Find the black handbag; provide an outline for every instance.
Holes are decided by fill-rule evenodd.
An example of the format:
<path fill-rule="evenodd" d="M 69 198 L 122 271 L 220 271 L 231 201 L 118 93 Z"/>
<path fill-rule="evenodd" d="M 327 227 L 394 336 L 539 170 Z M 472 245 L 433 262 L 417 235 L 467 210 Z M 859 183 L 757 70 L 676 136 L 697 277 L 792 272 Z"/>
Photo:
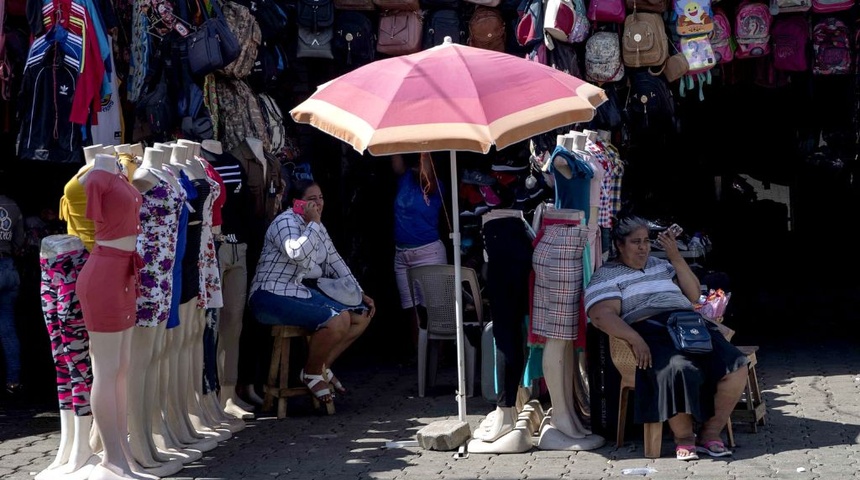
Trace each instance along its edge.
<path fill-rule="evenodd" d="M 237 38 L 230 28 L 221 10 L 217 0 L 213 0 L 211 3 L 215 16 L 209 17 L 198 27 L 196 31 L 185 37 L 189 67 L 194 76 L 204 76 L 228 65 L 237 59 L 242 50 Z M 206 12 L 206 8 L 202 8 L 202 12 Z"/>
<path fill-rule="evenodd" d="M 666 322 L 666 326 L 670 337 L 673 341 L 677 349 L 685 353 L 696 354 L 710 353 L 713 349 L 712 341 L 710 331 L 706 322 L 699 313 L 692 311 L 680 311 L 671 313 Z"/>

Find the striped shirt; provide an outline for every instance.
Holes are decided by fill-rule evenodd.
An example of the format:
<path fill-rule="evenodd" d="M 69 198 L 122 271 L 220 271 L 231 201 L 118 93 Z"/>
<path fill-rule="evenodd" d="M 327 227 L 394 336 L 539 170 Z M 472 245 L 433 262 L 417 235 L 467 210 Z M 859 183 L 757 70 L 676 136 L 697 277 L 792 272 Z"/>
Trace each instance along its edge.
<path fill-rule="evenodd" d="M 356 280 L 348 267 L 336 250 L 328 233 L 324 226 L 318 222 L 305 223 L 304 218 L 290 209 L 277 216 L 268 228 L 262 252 L 249 294 L 261 289 L 278 295 L 302 298 L 310 298 L 310 291 L 302 283 L 303 278 L 318 278 L 323 277 L 336 278 L 349 277 Z"/>
<path fill-rule="evenodd" d="M 678 285 L 672 281 L 677 273 L 669 261 L 652 257 L 648 258 L 645 268 L 641 270 L 631 268 L 618 261 L 612 261 L 604 264 L 594 273 L 585 291 L 586 313 L 594 305 L 604 300 L 621 299 L 621 318 L 629 324 L 662 312 L 683 309 L 693 309 L 691 302 L 683 293 Z"/>

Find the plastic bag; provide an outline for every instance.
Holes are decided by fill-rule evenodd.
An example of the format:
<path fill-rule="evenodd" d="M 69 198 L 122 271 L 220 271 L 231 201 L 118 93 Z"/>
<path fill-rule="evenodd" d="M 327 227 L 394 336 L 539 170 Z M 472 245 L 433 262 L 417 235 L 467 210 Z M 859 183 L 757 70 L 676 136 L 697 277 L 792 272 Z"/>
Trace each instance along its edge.
<path fill-rule="evenodd" d="M 721 289 L 715 290 L 711 289 L 706 297 L 700 298 L 699 303 L 695 306 L 695 310 L 708 320 L 717 321 L 724 315 L 726 308 L 731 297 L 731 293 L 726 293 Z"/>

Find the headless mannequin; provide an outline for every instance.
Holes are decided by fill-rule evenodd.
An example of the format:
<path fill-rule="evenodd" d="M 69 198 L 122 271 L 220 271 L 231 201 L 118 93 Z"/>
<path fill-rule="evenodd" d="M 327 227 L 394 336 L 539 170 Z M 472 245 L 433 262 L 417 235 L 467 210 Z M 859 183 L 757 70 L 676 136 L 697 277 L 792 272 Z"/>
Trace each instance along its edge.
<path fill-rule="evenodd" d="M 144 146 L 141 141 L 140 143 L 132 144 L 129 147 L 131 154 L 137 158 L 142 159 L 145 150 Z"/>
<path fill-rule="evenodd" d="M 250 137 L 246 137 L 245 142 L 252 152 L 257 161 L 262 165 L 263 173 L 264 178 L 268 178 L 268 174 L 267 170 L 269 167 L 264 151 L 264 146 L 262 140 Z M 256 405 L 258 407 L 262 407 L 264 401 L 256 392 L 255 387 L 253 383 L 250 383 L 245 386 L 244 393 L 246 394 L 246 398 Z M 274 192 L 275 185 L 267 185 L 267 189 L 272 193 Z M 256 267 L 256 265 L 252 265 L 252 269 Z"/>
<path fill-rule="evenodd" d="M 60 409 L 61 430 L 60 443 L 55 459 L 50 465 L 35 476 L 36 480 L 69 480 L 86 479 L 99 460 L 99 456 L 94 455 L 89 444 L 89 438 L 93 418 L 91 414 L 83 415 L 76 415 L 73 409 Z M 82 250 L 84 245 L 80 238 L 72 235 L 52 235 L 43 239 L 41 243 L 40 256 L 44 258 L 54 258 L 62 254 Z M 94 156 L 88 161 L 92 162 Z"/>
<path fill-rule="evenodd" d="M 539 423 L 525 421 L 533 413 L 524 413 L 523 409 L 530 396 L 528 389 L 519 385 L 515 405 L 511 406 L 505 406 L 501 403 L 483 419 L 473 434 L 474 440 L 469 443 L 469 450 L 478 453 L 519 453 L 529 450 L 532 446 L 532 436 L 538 428 Z M 520 219 L 524 222 L 523 212 L 515 209 L 496 209 L 482 215 L 482 226 L 495 219 L 511 217 Z M 506 359 L 503 363 L 506 369 L 518 368 L 506 363 L 511 360 Z M 505 391 L 499 393 L 500 396 L 506 396 Z M 523 374 L 521 369 L 519 376 L 520 380 Z M 505 378 L 510 372 L 502 374 Z M 507 384 L 504 390 L 508 389 Z"/>
<path fill-rule="evenodd" d="M 550 394 L 552 405 L 552 412 L 548 421 L 541 427 L 538 448 L 550 450 L 589 450 L 602 446 L 606 440 L 601 437 L 593 434 L 583 424 L 576 409 L 576 402 L 574 398 L 574 379 L 580 374 L 575 357 L 573 341 L 553 338 L 547 338 L 543 356 L 543 364 L 544 378 Z M 558 144 L 569 151 L 585 151 L 586 134 L 575 131 L 558 137 Z M 572 172 L 564 158 L 556 157 L 553 166 L 566 178 L 571 178 Z M 581 212 L 575 212 L 576 217 L 570 219 L 581 219 Z"/>
<path fill-rule="evenodd" d="M 156 386 L 158 379 L 158 364 L 156 359 L 163 344 L 166 331 L 166 321 L 152 327 L 135 326 L 131 347 L 131 371 L 139 373 L 129 378 L 129 403 L 130 419 L 129 444 L 135 460 L 151 474 L 161 477 L 173 475 L 183 468 L 182 462 L 178 459 L 170 457 L 158 451 L 153 438 L 152 411 L 158 400 Z M 161 168 L 163 151 L 147 147 L 140 167 L 135 170 L 131 183 L 144 195 L 158 183 L 159 179 L 153 172 Z"/>
<path fill-rule="evenodd" d="M 181 444 L 202 452 L 209 451 L 217 446 L 216 441 L 207 439 L 211 435 L 205 435 L 196 429 L 189 415 L 189 381 L 202 375 L 199 371 L 197 377 L 191 376 L 191 356 L 190 349 L 195 340 L 202 341 L 202 327 L 199 336 L 194 336 L 195 324 L 201 322 L 196 318 L 196 299 L 179 305 L 180 325 L 167 331 L 168 364 L 169 368 L 167 392 L 168 398 L 167 414 L 169 429 Z M 198 179 L 201 171 L 205 175 L 201 165 L 196 169 L 188 163 L 189 147 L 175 144 L 171 146 L 170 165 L 176 172 L 184 171 L 191 180 Z"/>
<path fill-rule="evenodd" d="M 198 427 L 198 423 L 194 423 L 197 416 L 202 420 L 202 424 L 209 428 L 218 430 L 225 429 L 232 433 L 245 429 L 245 423 L 241 419 L 227 415 L 221 406 L 216 392 L 211 392 L 207 394 L 203 394 L 202 382 L 191 382 L 193 387 L 193 398 L 197 401 L 189 405 L 190 409 L 198 408 L 192 411 L 191 421 Z M 182 139 L 177 142 L 190 148 L 193 157 L 189 158 L 189 166 L 193 168 L 198 165 L 203 167 L 203 174 L 207 176 L 205 160 L 202 155 L 203 144 L 188 140 Z M 203 342 L 197 342 L 193 353 L 192 374 L 203 371 Z M 220 142 L 213 140 L 205 140 L 206 145 L 218 154 L 223 151 Z M 221 232 L 221 226 L 211 226 L 212 235 L 218 236 Z M 205 317 L 200 327 L 205 328 Z M 235 338 L 238 340 L 238 333 Z"/>
<path fill-rule="evenodd" d="M 224 311 L 238 306 L 235 305 L 226 305 L 222 309 L 219 321 L 219 336 L 217 350 L 218 373 L 220 385 L 220 397 L 216 410 L 224 412 L 230 417 L 238 419 L 253 418 L 253 405 L 248 404 L 240 399 L 236 391 L 236 383 L 240 338 L 242 331 L 242 318 L 243 306 L 238 307 L 238 312 L 231 311 L 229 315 Z M 235 282 L 224 281 L 224 269 L 222 265 L 222 289 L 226 291 L 239 289 L 244 290 L 240 298 L 245 298 L 244 294 L 247 287 L 246 275 L 242 274 L 241 285 L 237 286 Z M 220 156 L 224 152 L 221 142 L 214 140 L 204 140 L 201 145 L 202 149 Z M 228 298 L 234 298 L 237 296 L 224 294 Z M 242 144 L 241 148 L 249 148 L 246 144 Z M 220 231 L 220 226 L 218 231 L 212 231 L 217 235 Z M 248 244 L 242 243 L 245 248 Z"/>
<path fill-rule="evenodd" d="M 180 306 L 180 314 L 182 323 L 190 322 L 191 326 L 190 333 L 185 336 L 185 346 L 183 350 L 189 353 L 189 377 L 192 381 L 186 383 L 187 389 L 186 395 L 189 418 L 196 431 L 216 437 L 218 441 L 227 440 L 231 435 L 230 430 L 225 428 L 220 422 L 212 418 L 203 406 L 202 381 L 194 380 L 203 376 L 203 333 L 205 326 L 205 310 L 197 307 L 197 298 Z M 191 178 L 205 179 L 208 177 L 203 164 L 199 159 L 201 144 L 189 140 L 181 139 L 176 143 L 187 148 L 185 161 L 180 167 L 191 177 L 191 170 L 195 176 Z"/>
<path fill-rule="evenodd" d="M 163 332 L 156 342 L 153 354 L 153 371 L 156 377 L 153 387 L 153 396 L 156 400 L 150 410 L 150 418 L 152 429 L 152 437 L 159 453 L 165 455 L 170 459 L 179 459 L 183 464 L 195 461 L 202 457 L 201 451 L 194 446 L 194 439 L 189 440 L 187 444 L 179 440 L 179 434 L 174 432 L 178 428 L 177 423 L 169 408 L 173 399 L 171 381 L 176 381 L 170 377 L 171 367 L 171 354 L 179 352 L 173 348 L 172 340 L 175 334 L 171 329 Z M 182 188 L 175 175 L 179 175 L 168 165 L 173 148 L 168 144 L 156 143 L 149 159 L 151 163 L 147 163 L 151 173 L 167 180 L 178 189 Z"/>
<path fill-rule="evenodd" d="M 94 415 L 104 449 L 102 462 L 94 467 L 88 479 L 95 480 L 138 479 L 154 479 L 158 477 L 135 472 L 139 468 L 133 461 L 128 443 L 127 378 L 133 332 L 133 327 L 119 332 L 89 332 L 90 339 L 94 381 L 91 394 Z M 136 249 L 136 235 L 108 240 L 97 240 L 96 244 L 130 252 Z M 109 155 L 99 154 L 95 157 L 93 170 L 101 170 L 113 173 L 118 173 L 116 159 Z M 89 172 L 80 179 L 85 184 Z"/>

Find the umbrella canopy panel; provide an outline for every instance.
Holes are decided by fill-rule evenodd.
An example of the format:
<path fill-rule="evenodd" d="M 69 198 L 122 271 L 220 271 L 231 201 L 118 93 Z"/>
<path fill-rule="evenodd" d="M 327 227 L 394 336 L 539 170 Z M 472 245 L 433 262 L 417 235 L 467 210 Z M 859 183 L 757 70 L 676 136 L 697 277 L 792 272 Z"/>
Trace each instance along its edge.
<path fill-rule="evenodd" d="M 323 85 L 307 100 L 292 110 L 291 114 L 296 121 L 310 124 L 350 144 L 360 152 L 368 150 L 375 155 L 424 151 L 455 150 L 487 153 L 494 144 L 499 149 L 560 126 L 592 120 L 595 108 L 607 99 L 602 89 L 556 69 L 507 54 L 454 44 L 445 44 L 415 54 L 381 60 L 364 66 Z"/>

